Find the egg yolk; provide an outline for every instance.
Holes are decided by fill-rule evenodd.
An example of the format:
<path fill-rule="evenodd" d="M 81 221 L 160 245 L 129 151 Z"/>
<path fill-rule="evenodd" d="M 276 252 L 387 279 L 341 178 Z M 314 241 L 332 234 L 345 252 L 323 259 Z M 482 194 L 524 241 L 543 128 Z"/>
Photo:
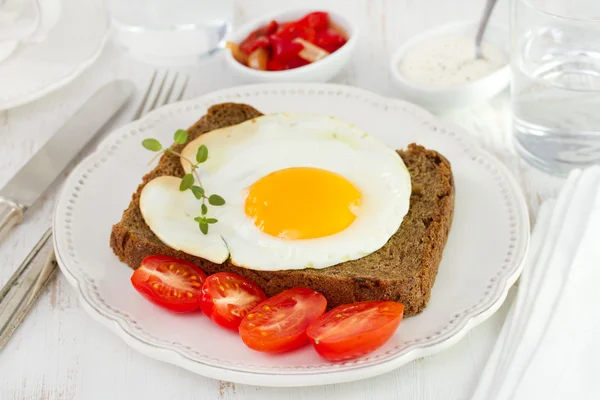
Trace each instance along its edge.
<path fill-rule="evenodd" d="M 361 202 L 361 193 L 352 183 L 339 174 L 322 169 L 309 167 L 295 167 L 276 171 L 260 179 L 250 186 L 248 195 L 245 202 L 245 212 L 247 216 L 254 220 L 254 225 L 267 234 L 284 239 L 308 239 L 324 237 L 340 232 L 347 228 L 356 218 L 356 212 Z"/>

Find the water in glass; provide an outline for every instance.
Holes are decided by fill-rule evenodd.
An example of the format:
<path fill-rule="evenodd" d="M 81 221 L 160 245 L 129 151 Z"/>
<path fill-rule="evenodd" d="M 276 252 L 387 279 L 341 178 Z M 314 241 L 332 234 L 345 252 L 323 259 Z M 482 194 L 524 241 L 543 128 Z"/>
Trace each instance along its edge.
<path fill-rule="evenodd" d="M 512 99 L 516 147 L 526 159 L 542 168 L 553 172 L 564 173 L 572 168 L 600 162 L 600 21 L 591 26 L 587 21 L 568 19 L 562 21 L 555 16 L 542 13 L 536 23 L 530 19 L 527 27 L 513 29 L 512 68 L 513 72 Z M 535 12 L 530 9 L 522 12 L 516 11 L 517 22 L 528 12 Z"/>

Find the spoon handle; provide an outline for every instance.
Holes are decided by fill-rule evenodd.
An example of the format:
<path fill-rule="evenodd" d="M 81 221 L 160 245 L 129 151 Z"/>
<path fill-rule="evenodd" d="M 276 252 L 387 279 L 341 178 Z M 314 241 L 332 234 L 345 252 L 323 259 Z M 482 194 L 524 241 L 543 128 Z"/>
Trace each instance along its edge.
<path fill-rule="evenodd" d="M 481 44 L 485 30 L 494 7 L 496 3 L 496 0 L 487 0 L 485 8 L 479 24 L 478 29 L 475 40 L 476 52 L 476 56 L 479 58 L 483 57 L 481 50 Z"/>

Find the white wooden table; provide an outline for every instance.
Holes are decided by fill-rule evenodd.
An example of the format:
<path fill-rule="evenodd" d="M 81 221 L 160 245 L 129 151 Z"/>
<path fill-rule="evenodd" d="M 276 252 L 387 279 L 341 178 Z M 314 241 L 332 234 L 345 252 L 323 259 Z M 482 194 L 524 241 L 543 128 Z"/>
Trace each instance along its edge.
<path fill-rule="evenodd" d="M 501 326 L 506 310 L 506 304 L 497 314 L 473 330 L 454 347 L 442 353 L 415 361 L 397 370 L 376 378 L 345 384 L 309 388 L 279 389 L 239 385 L 205 378 L 175 367 L 149 359 L 135 352 L 85 314 L 65 278 L 58 273 L 40 297 L 36 305 L 0 356 L 0 400 L 25 399 L 149 399 L 333 399 L 467 399 L 472 391 Z M 484 0 L 298 0 L 284 2 L 291 5 L 334 8 L 359 22 L 362 37 L 350 66 L 336 81 L 364 88 L 385 95 L 395 95 L 388 71 L 389 56 L 400 44 L 412 35 L 445 22 L 477 18 L 483 6 Z M 132 61 L 109 44 L 96 64 L 68 86 L 38 101 L 0 114 L 0 187 L 17 171 L 87 97 L 103 83 L 115 78 L 128 78 L 139 86 L 138 100 L 155 67 Z M 487 148 L 503 160 L 521 183 L 533 217 L 542 200 L 555 195 L 562 182 L 533 169 L 518 158 L 512 151 L 506 93 L 490 102 L 468 110 L 460 110 L 441 116 L 463 126 Z M 0 285 L 5 282 L 50 224 L 59 183 L 49 191 L 46 197 L 28 213 L 27 219 L 0 247 Z M 235 85 L 218 58 L 186 70 L 191 77 L 187 98 Z M 262 1 L 247 0 L 236 3 L 236 24 L 284 4 L 280 0 Z M 492 21 L 506 26 L 508 22 L 508 0 L 500 0 Z M 133 105 L 114 124 L 125 123 L 133 113 Z"/>

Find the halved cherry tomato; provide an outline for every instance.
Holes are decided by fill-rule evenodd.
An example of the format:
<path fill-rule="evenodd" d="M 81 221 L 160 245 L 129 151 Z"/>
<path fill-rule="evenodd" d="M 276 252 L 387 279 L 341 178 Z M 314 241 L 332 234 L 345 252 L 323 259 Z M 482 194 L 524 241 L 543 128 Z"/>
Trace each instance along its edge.
<path fill-rule="evenodd" d="M 202 288 L 201 305 L 201 310 L 217 324 L 225 328 L 237 331 L 239 324 L 248 312 L 258 304 L 267 298 L 261 288 L 253 282 L 239 275 L 231 273 L 222 272 L 211 275 L 206 279 Z"/>
<path fill-rule="evenodd" d="M 307 334 L 319 355 L 330 361 L 340 361 L 358 357 L 373 351 L 382 346 L 395 332 L 402 319 L 404 307 L 401 303 L 390 301 L 365 301 L 336 307 L 312 323 L 307 330 Z"/>
<path fill-rule="evenodd" d="M 205 273 L 192 263 L 174 257 L 155 255 L 143 259 L 139 268 L 134 271 L 131 281 L 135 289 L 152 302 L 171 311 L 181 313 L 194 311 L 200 308 L 201 287 L 206 277 Z"/>
<path fill-rule="evenodd" d="M 307 343 L 306 329 L 311 323 L 325 312 L 327 302 L 324 296 L 312 289 L 299 287 L 287 290 L 260 303 L 246 315 L 239 327 L 239 333 L 244 343 L 251 349 L 266 352 L 283 352 L 295 349 Z"/>

